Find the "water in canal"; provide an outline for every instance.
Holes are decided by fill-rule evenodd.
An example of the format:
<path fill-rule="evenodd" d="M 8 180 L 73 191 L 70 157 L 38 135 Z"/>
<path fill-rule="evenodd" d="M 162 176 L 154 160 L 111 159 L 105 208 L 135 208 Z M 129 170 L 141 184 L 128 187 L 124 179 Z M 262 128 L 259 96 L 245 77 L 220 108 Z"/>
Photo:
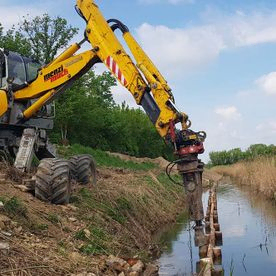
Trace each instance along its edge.
<path fill-rule="evenodd" d="M 223 268 L 226 276 L 244 276 L 256 276 L 265 275 L 272 276 L 276 275 L 276 206 L 270 201 L 266 200 L 261 196 L 239 188 L 231 184 L 230 179 L 220 184 L 218 190 L 218 211 L 220 227 L 223 234 L 222 259 Z M 160 276 L 192 276 L 196 271 L 196 263 L 199 259 L 199 255 L 198 248 L 194 246 L 194 235 L 193 230 L 189 231 L 191 227 L 186 220 L 175 225 L 174 228 L 163 233 L 162 239 L 166 241 L 166 249 L 159 260 L 160 272 Z M 208 192 L 204 196 L 205 211 L 208 197 Z"/>

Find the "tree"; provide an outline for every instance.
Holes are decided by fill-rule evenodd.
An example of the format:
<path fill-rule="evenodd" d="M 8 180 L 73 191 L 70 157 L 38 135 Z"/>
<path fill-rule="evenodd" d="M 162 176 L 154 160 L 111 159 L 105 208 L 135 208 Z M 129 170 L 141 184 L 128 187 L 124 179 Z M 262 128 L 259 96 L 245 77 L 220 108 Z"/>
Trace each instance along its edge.
<path fill-rule="evenodd" d="M 91 98 L 100 105 L 104 107 L 110 108 L 115 106 L 115 102 L 111 91 L 111 87 L 116 86 L 116 81 L 114 77 L 113 77 L 111 73 L 106 71 L 101 74 L 103 75 L 96 75 L 94 71 L 92 70 L 87 73 L 87 74 L 83 76 L 81 81 L 83 88 L 84 90 L 85 88 L 86 93 L 85 93 L 88 98 Z"/>
<path fill-rule="evenodd" d="M 264 144 L 254 144 L 249 147 L 247 151 L 251 157 L 252 158 L 256 158 L 254 157 L 266 155 L 269 153 L 269 147 Z"/>
<path fill-rule="evenodd" d="M 229 155 L 228 165 L 229 164 L 233 164 L 238 162 L 239 161 L 244 159 L 244 154 L 240 148 L 237 148 L 233 149 L 229 151 L 228 151 L 227 155 Z"/>
<path fill-rule="evenodd" d="M 246 151 L 243 151 L 239 148 L 237 148 L 227 151 L 212 152 L 209 154 L 210 160 L 210 164 L 211 166 L 224 165 L 228 165 L 236 163 L 242 160 L 251 160 L 257 157 L 262 156 L 271 156 L 276 154 L 276 146 L 274 145 L 270 145 L 268 146 L 264 144 L 254 144 L 249 147 Z"/>
<path fill-rule="evenodd" d="M 52 18 L 47 14 L 33 18 L 25 17 L 22 23 L 20 23 L 19 32 L 22 35 L 27 38 L 31 46 L 31 54 L 33 58 L 46 64 L 53 60 L 56 55 L 58 51 L 66 47 L 73 36 L 77 33 L 78 29 L 73 27 L 67 23 L 66 19 L 60 17 Z"/>
<path fill-rule="evenodd" d="M 73 27 L 67 23 L 66 19 L 60 17 L 52 18 L 47 13 L 41 16 L 37 16 L 33 19 L 28 16 L 23 17 L 23 21 L 18 24 L 19 28 L 13 27 L 5 32 L 0 22 L 0 47 L 17 52 L 22 55 L 34 58 L 36 60 L 47 64 L 54 59 L 58 52 L 68 46 L 69 42 L 77 32 L 78 28 Z"/>
<path fill-rule="evenodd" d="M 0 48 L 4 48 L 7 49 L 11 51 L 17 52 L 22 55 L 26 56 L 30 55 L 31 49 L 31 45 L 26 37 L 17 30 L 16 30 L 14 26 L 5 33 L 1 23 L 0 24 Z"/>
<path fill-rule="evenodd" d="M 102 143 L 102 137 L 98 137 L 105 131 L 104 129 L 99 130 L 108 120 L 107 116 L 110 108 L 114 107 L 115 103 L 112 96 L 111 89 L 116 83 L 115 79 L 112 77 L 111 73 L 107 72 L 99 76 L 96 75 L 92 69 L 80 79 L 75 81 L 74 85 L 56 100 L 56 106 L 55 133 L 55 137 L 59 137 L 58 140 L 65 141 L 69 139 L 79 143 L 82 143 L 88 145 L 89 141 L 93 140 L 90 145 L 96 146 L 97 141 Z M 98 134 L 94 133 L 89 135 L 88 133 L 97 128 L 100 132 Z"/>

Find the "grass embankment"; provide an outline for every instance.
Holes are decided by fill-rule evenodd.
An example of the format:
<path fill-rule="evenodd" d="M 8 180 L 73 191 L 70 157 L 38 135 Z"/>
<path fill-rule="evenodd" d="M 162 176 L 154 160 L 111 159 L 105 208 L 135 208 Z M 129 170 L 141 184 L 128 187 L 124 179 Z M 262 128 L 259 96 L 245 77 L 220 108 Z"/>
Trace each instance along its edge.
<path fill-rule="evenodd" d="M 29 275 L 66 275 L 70 272 L 92 271 L 98 275 L 109 275 L 107 274 L 98 274 L 101 269 L 95 256 L 112 254 L 124 257 L 132 257 L 136 255 L 145 260 L 156 253 L 157 247 L 152 240 L 153 235 L 162 225 L 174 222 L 179 214 L 183 213 L 185 197 L 182 188 L 171 183 L 163 172 L 155 163 L 136 163 L 122 160 L 100 151 L 94 150 L 76 145 L 72 147 L 59 149 L 67 157 L 74 154 L 87 153 L 92 154 L 98 163 L 98 181 L 96 186 L 75 186 L 70 206 L 57 206 L 43 203 L 32 196 L 15 188 L 12 183 L 0 184 L 0 196 L 4 206 L 0 211 L 0 222 L 1 214 L 7 216 L 11 221 L 0 225 L 6 231 L 12 233 L 12 236 L 0 236 L 10 243 L 11 249 L 10 255 L 0 257 L 0 271 L 29 266 L 44 266 L 48 268 L 36 268 L 37 274 Z M 53 269 L 49 272 L 49 267 Z"/>
<path fill-rule="evenodd" d="M 261 193 L 270 199 L 276 199 L 276 157 L 259 157 L 254 160 L 241 162 L 232 165 L 215 167 L 210 171 L 214 171 L 220 174 L 227 175 L 233 178 L 237 184 L 249 186 L 251 189 L 257 193 Z"/>
<path fill-rule="evenodd" d="M 59 146 L 58 151 L 60 155 L 66 158 L 68 158 L 73 155 L 84 154 L 89 154 L 94 157 L 97 163 L 97 166 L 102 167 L 109 167 L 126 169 L 135 170 L 142 171 L 140 170 L 145 170 L 147 171 L 156 168 L 156 165 L 152 162 L 144 162 L 140 163 L 129 161 L 127 161 L 123 160 L 116 156 L 113 156 L 104 151 L 83 146 L 78 144 L 75 144 L 69 147 L 60 147 Z"/>

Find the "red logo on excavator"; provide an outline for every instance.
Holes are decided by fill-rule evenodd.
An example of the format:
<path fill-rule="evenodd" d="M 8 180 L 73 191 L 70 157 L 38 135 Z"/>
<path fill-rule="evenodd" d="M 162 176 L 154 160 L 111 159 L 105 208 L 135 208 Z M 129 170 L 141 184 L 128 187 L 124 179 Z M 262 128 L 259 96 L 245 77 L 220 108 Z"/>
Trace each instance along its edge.
<path fill-rule="evenodd" d="M 44 76 L 44 80 L 45 82 L 49 80 L 52 82 L 53 82 L 69 74 L 68 70 L 63 68 L 62 64 L 60 67 L 52 71 Z"/>

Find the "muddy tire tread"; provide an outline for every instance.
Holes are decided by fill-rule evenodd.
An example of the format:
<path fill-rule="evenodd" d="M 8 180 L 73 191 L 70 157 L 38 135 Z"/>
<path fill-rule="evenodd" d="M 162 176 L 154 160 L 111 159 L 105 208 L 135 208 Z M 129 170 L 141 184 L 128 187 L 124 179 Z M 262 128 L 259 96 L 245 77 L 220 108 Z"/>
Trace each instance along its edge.
<path fill-rule="evenodd" d="M 96 183 L 96 173 L 97 175 L 96 168 L 96 164 L 94 160 L 91 155 L 85 154 L 81 155 L 79 155 L 71 157 L 69 161 L 70 161 L 70 166 L 71 172 L 75 180 L 80 183 L 85 185 L 89 184 L 91 178 L 92 176 L 92 182 L 91 184 L 95 185 Z"/>
<path fill-rule="evenodd" d="M 64 204 L 69 203 L 70 195 L 71 191 L 70 174 L 69 162 L 62 159 L 55 158 L 51 159 L 43 159 L 40 163 L 36 175 L 35 196 L 41 200 L 46 202 L 50 202 L 54 204 Z"/>

